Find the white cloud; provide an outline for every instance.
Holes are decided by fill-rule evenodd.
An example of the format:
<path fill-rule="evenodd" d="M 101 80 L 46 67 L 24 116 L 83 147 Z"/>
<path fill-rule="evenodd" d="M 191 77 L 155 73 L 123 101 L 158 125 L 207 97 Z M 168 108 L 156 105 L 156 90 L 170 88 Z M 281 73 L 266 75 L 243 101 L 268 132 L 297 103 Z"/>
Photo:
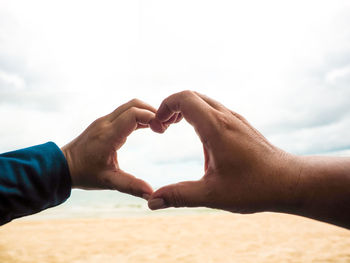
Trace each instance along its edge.
<path fill-rule="evenodd" d="M 136 97 L 158 106 L 162 99 L 174 92 L 185 89 L 194 89 L 213 97 L 232 109 L 244 115 L 270 139 L 279 146 L 293 152 L 308 153 L 344 148 L 350 145 L 345 132 L 350 129 L 348 100 L 350 93 L 349 85 L 350 33 L 350 6 L 348 1 L 260 1 L 256 0 L 240 1 L 172 1 L 164 0 L 142 1 L 78 1 L 12 0 L 0 2 L 0 114 L 2 123 L 0 150 L 7 150 L 51 139 L 62 145 L 78 134 L 94 119 L 111 111 L 122 103 Z M 202 161 L 200 144 L 191 128 L 183 124 L 163 135 L 156 135 L 143 131 L 132 136 L 120 154 L 124 168 L 146 176 L 147 169 L 155 174 L 152 180 L 156 184 L 164 180 L 158 173 L 171 173 L 165 167 L 177 170 L 174 160 L 190 159 L 194 162 L 182 171 L 184 177 L 202 173 L 202 167 L 194 163 Z"/>
<path fill-rule="evenodd" d="M 325 78 L 327 83 L 331 84 L 332 85 L 337 85 L 343 84 L 340 82 L 346 81 L 346 85 L 350 83 L 350 65 L 348 65 L 346 66 L 341 68 L 337 68 L 327 73 Z"/>
<path fill-rule="evenodd" d="M 25 88 L 25 83 L 23 79 L 17 75 L 9 73 L 3 72 L 5 71 L 0 71 L 0 84 L 1 90 L 5 90 L 3 89 L 10 90 L 10 89 L 18 91 L 19 92 Z"/>

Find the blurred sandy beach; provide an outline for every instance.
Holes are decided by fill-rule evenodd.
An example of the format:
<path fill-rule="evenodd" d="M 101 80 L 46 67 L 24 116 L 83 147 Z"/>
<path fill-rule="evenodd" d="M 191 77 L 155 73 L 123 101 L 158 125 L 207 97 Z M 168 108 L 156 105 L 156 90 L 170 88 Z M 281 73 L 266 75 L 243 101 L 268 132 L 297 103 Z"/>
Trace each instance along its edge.
<path fill-rule="evenodd" d="M 219 212 L 210 214 L 176 215 L 165 215 L 92 219 L 81 219 L 77 218 L 69 219 L 21 219 L 0 227 L 0 263 L 47 262 L 51 263 L 68 262 L 179 262 L 350 262 L 350 231 L 330 225 L 299 217 L 287 215 L 266 213 L 251 215 L 238 215 Z"/>

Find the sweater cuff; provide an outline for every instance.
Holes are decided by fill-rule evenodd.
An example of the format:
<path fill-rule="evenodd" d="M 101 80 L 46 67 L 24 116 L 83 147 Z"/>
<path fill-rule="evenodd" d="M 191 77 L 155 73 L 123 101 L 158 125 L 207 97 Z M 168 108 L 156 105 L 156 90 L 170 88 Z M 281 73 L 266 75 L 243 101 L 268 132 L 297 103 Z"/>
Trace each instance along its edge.
<path fill-rule="evenodd" d="M 52 188 L 55 194 L 52 196 L 52 200 L 51 204 L 48 204 L 48 207 L 55 206 L 60 204 L 64 202 L 70 197 L 72 184 L 68 164 L 66 158 L 61 150 L 56 144 L 52 142 L 47 143 L 42 145 L 43 149 L 42 149 L 44 154 L 47 153 L 53 155 L 47 159 L 49 169 L 47 173 L 48 177 L 50 177 Z"/>

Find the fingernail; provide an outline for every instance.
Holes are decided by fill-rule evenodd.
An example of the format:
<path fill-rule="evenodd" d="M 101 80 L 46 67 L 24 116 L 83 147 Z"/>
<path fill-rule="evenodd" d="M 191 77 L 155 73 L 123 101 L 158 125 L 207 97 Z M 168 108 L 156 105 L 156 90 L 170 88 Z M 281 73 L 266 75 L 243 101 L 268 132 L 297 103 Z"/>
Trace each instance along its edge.
<path fill-rule="evenodd" d="M 142 198 L 148 201 L 150 196 L 149 194 L 144 194 L 143 193 Z"/>
<path fill-rule="evenodd" d="M 167 208 L 166 207 L 164 200 L 161 198 L 154 198 L 156 199 L 152 199 L 148 201 L 148 205 L 151 210 L 155 210 L 163 208 Z"/>

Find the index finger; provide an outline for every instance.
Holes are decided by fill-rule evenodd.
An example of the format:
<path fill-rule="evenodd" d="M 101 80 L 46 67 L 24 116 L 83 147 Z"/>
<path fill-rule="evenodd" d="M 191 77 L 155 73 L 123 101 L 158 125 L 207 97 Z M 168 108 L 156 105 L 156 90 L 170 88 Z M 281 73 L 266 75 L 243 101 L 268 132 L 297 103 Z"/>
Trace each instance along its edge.
<path fill-rule="evenodd" d="M 125 138 L 129 136 L 139 125 L 142 126 L 148 126 L 151 120 L 155 118 L 155 114 L 147 109 L 132 107 L 122 113 L 117 119 L 113 121 L 114 131 L 116 136 L 120 138 Z"/>
<path fill-rule="evenodd" d="M 165 99 L 160 106 L 156 114 L 156 118 L 163 123 L 167 122 L 175 114 L 181 113 L 184 118 L 195 128 L 196 132 L 200 135 L 201 139 L 208 139 L 208 134 L 212 132 L 215 125 L 215 118 L 216 110 L 194 92 L 190 91 L 184 91 L 179 93 L 174 94 Z"/>

